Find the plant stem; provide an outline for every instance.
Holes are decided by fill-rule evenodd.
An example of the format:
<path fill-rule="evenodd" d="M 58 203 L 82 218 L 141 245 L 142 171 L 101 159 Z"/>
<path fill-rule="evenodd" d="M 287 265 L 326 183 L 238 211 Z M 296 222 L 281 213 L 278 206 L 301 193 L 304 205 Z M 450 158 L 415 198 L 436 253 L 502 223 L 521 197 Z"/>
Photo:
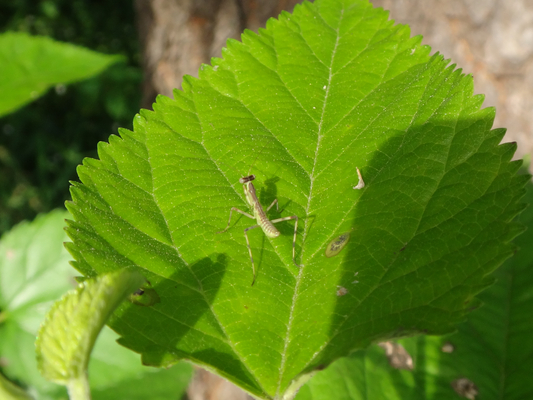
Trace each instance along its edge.
<path fill-rule="evenodd" d="M 88 380 L 87 374 L 85 371 L 80 377 L 70 380 L 67 385 L 67 388 L 70 400 L 91 400 L 90 390 Z"/>

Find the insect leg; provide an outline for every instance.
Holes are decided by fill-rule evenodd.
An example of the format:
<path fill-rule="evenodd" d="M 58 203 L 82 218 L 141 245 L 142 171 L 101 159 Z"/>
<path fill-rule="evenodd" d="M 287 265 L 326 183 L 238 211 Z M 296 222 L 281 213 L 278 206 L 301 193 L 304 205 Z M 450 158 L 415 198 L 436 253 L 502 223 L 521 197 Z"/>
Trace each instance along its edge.
<path fill-rule="evenodd" d="M 234 207 L 232 207 L 230 211 L 230 215 L 229 218 L 228 223 L 225 229 L 221 231 L 218 231 L 217 234 L 225 232 L 229 227 L 230 225 L 232 214 L 233 211 L 235 211 L 252 219 L 255 219 L 254 216 L 239 209 Z"/>
<path fill-rule="evenodd" d="M 266 210 L 267 213 L 271 208 L 272 208 L 275 203 L 276 205 L 276 211 L 279 212 L 278 200 L 276 198 L 272 203 Z"/>
<path fill-rule="evenodd" d="M 293 261 L 295 265 L 299 267 L 303 267 L 303 265 L 298 264 L 295 259 L 295 248 L 297 233 L 298 217 L 296 216 L 288 216 L 290 217 L 286 217 L 273 220 L 270 222 L 273 224 L 284 221 L 291 220 L 295 220 L 295 227 L 293 241 L 293 252 L 292 250 L 293 256 Z"/>
<path fill-rule="evenodd" d="M 249 227 L 244 230 L 244 234 L 246 241 L 250 257 L 252 266 L 253 274 L 253 280 L 251 286 L 253 286 L 255 282 L 256 276 L 255 267 L 252 252 L 247 234 L 247 231 L 259 227 L 259 225 L 255 225 L 250 227 Z"/>

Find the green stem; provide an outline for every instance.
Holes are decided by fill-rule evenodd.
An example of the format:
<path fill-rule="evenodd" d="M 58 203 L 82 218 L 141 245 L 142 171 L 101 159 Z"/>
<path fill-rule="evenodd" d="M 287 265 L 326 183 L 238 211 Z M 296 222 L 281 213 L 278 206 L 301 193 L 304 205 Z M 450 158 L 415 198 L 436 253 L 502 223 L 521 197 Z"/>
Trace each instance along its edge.
<path fill-rule="evenodd" d="M 89 385 L 87 373 L 83 373 L 80 377 L 70 380 L 67 385 L 67 388 L 70 400 L 91 400 L 90 390 Z"/>
<path fill-rule="evenodd" d="M 284 400 L 292 400 L 296 395 L 301 387 L 302 386 L 315 375 L 317 371 L 316 370 L 309 373 L 300 376 L 293 381 L 292 381 L 290 385 L 287 389 L 282 398 Z"/>

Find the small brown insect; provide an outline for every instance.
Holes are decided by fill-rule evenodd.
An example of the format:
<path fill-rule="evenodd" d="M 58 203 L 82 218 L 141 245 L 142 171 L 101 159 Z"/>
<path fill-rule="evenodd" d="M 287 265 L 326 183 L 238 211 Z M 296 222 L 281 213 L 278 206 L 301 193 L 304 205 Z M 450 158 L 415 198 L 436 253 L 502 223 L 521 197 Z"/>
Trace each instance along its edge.
<path fill-rule="evenodd" d="M 298 221 L 298 215 L 291 216 L 270 220 L 265 214 L 276 204 L 276 209 L 279 213 L 278 201 L 276 198 L 265 211 L 257 198 L 256 191 L 252 181 L 255 180 L 255 175 L 249 175 L 240 178 L 239 181 L 243 186 L 245 197 L 253 212 L 253 215 L 234 207 L 231 208 L 228 223 L 225 229 L 216 233 L 222 233 L 227 231 L 230 226 L 233 211 L 241 214 L 251 219 L 255 219 L 258 224 L 245 229 L 244 233 L 251 261 L 253 274 L 252 286 L 254 285 L 256 277 L 256 271 L 251 248 L 247 233 L 249 230 L 260 227 L 268 238 L 276 238 L 280 236 L 280 233 L 273 224 L 290 220 L 295 220 L 295 224 L 292 251 L 292 256 L 294 264 L 298 267 L 304 267 L 296 262 L 295 248 L 296 244 Z"/>

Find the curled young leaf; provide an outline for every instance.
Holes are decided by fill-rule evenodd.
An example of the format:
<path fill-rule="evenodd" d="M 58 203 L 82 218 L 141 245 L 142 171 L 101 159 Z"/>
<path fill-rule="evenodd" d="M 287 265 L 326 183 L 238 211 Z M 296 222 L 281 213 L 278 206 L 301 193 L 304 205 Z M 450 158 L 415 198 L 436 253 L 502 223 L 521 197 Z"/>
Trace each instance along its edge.
<path fill-rule="evenodd" d="M 102 328 L 111 314 L 123 300 L 144 282 L 144 278 L 137 272 L 129 270 L 123 270 L 104 275 L 95 279 L 87 280 L 79 285 L 77 289 L 69 292 L 53 305 L 39 331 L 36 343 L 36 350 L 39 369 L 44 377 L 51 381 L 71 387 L 72 383 L 85 380 L 89 358 L 95 341 Z"/>

